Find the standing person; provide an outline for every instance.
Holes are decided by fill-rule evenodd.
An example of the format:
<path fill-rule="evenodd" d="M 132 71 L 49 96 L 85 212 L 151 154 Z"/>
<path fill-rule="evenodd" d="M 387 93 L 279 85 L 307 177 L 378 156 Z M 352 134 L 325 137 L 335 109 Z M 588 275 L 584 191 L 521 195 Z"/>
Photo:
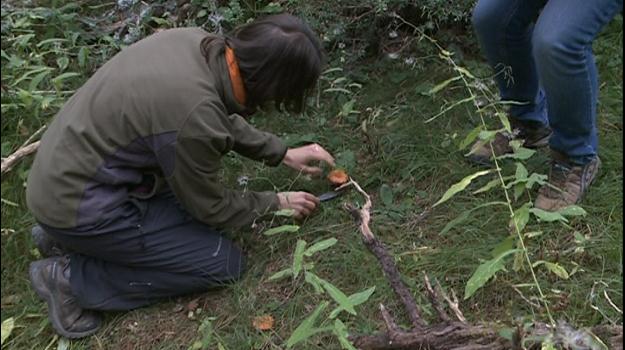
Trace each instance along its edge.
<path fill-rule="evenodd" d="M 541 188 L 535 201 L 535 206 L 544 210 L 554 211 L 579 202 L 598 173 L 600 161 L 597 155 L 598 141 L 596 122 L 596 107 L 598 99 L 598 85 L 597 70 L 592 52 L 592 42 L 600 30 L 623 8 L 623 0 L 479 0 L 473 12 L 473 24 L 480 44 L 491 67 L 500 72 L 495 77 L 502 100 L 520 102 L 512 105 L 509 110 L 509 117 L 514 130 L 512 134 L 499 133 L 491 143 L 478 142 L 473 146 L 470 159 L 480 163 L 490 162 L 491 158 L 491 146 L 496 156 L 512 152 L 508 142 L 512 139 L 522 139 L 524 147 L 533 148 L 550 145 L 553 163 L 549 174 L 549 184 L 561 190 L 545 185 Z"/>
<path fill-rule="evenodd" d="M 333 157 L 318 144 L 290 149 L 275 135 L 255 129 L 242 116 L 269 102 L 293 112 L 301 111 L 308 93 L 314 86 L 321 72 L 324 54 L 317 37 L 303 21 L 287 13 L 254 21 L 225 36 L 212 35 L 198 28 L 171 29 L 157 33 L 124 49 L 105 64 L 67 101 L 44 134 L 27 182 L 27 203 L 38 224 L 33 230 L 33 238 L 45 259 L 33 262 L 29 270 L 31 285 L 40 297 L 46 300 L 51 324 L 58 333 L 69 338 L 85 337 L 101 328 L 101 310 L 126 310 L 150 304 L 160 298 L 201 291 L 239 279 L 244 269 L 244 255 L 218 230 L 248 225 L 263 214 L 282 208 L 294 209 L 296 217 L 305 217 L 315 210 L 319 202 L 316 196 L 303 192 L 241 192 L 225 188 L 219 179 L 220 159 L 230 151 L 272 166 L 282 164 L 305 173 L 318 174 L 322 169 L 308 164 L 317 160 L 333 165 Z"/>

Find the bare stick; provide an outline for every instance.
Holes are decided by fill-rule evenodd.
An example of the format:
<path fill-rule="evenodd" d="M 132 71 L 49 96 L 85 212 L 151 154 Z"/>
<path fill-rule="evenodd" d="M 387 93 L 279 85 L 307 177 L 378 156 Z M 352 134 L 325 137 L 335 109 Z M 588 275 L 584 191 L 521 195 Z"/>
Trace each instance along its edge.
<path fill-rule="evenodd" d="M 354 186 L 365 198 L 365 203 L 362 208 L 358 209 L 348 204 L 344 205 L 345 209 L 349 211 L 359 225 L 359 228 L 363 236 L 363 240 L 365 244 L 378 260 L 393 289 L 403 304 L 414 329 L 420 329 L 426 324 L 421 317 L 414 298 L 409 290 L 402 280 L 399 272 L 394 260 L 390 255 L 384 246 L 373 234 L 369 226 L 370 218 L 371 220 L 370 212 L 372 205 L 370 196 L 361 188 L 359 184 L 352 179 L 347 183 Z"/>
<path fill-rule="evenodd" d="M 436 310 L 439 317 L 443 322 L 449 322 L 450 318 L 444 309 L 440 302 L 441 297 L 433 287 L 432 287 L 428 277 L 424 272 L 424 276 L 425 286 L 431 303 L 435 310 Z"/>
<path fill-rule="evenodd" d="M 20 148 L 12 154 L 7 157 L 2 159 L 1 164 L 1 170 L 0 174 L 4 174 L 12 169 L 14 165 L 22 159 L 22 158 L 35 152 L 39 146 L 40 142 L 41 141 L 37 141 L 26 146 Z"/>

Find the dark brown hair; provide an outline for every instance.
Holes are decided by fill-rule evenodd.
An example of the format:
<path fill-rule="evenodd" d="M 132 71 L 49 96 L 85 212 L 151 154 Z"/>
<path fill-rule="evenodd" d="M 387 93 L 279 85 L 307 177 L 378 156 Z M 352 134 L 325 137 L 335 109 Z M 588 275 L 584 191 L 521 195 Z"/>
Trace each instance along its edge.
<path fill-rule="evenodd" d="M 292 112 L 302 112 L 306 97 L 314 87 L 320 75 L 325 56 L 321 45 L 316 36 L 306 23 L 300 19 L 289 14 L 278 14 L 263 18 L 237 28 L 230 34 L 225 35 L 225 43 L 234 50 L 247 94 L 246 108 L 254 109 L 272 100 L 278 109 L 283 107 Z M 208 60 L 208 48 L 215 42 L 213 36 L 204 39 L 201 44 L 202 51 Z"/>

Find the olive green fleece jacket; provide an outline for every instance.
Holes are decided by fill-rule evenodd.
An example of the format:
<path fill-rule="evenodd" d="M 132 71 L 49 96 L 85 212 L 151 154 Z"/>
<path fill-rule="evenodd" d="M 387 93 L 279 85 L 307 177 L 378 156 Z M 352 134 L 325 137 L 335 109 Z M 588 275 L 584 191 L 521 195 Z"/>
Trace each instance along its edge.
<path fill-rule="evenodd" d="M 275 135 L 257 130 L 238 115 L 245 109 L 235 101 L 225 56 L 223 39 L 218 37 L 205 58 L 200 51 L 200 41 L 210 34 L 198 28 L 182 28 L 163 31 L 150 36 L 124 49 L 105 64 L 69 99 L 53 120 L 43 136 L 27 181 L 27 204 L 38 222 L 57 228 L 79 228 L 81 232 L 104 227 L 127 215 L 133 192 L 145 182 L 148 175 L 156 174 L 165 179 L 181 204 L 195 219 L 217 228 L 239 227 L 250 223 L 260 215 L 278 208 L 278 199 L 274 192 L 239 192 L 224 187 L 218 175 L 222 157 L 230 151 L 275 166 L 281 162 L 288 147 Z"/>

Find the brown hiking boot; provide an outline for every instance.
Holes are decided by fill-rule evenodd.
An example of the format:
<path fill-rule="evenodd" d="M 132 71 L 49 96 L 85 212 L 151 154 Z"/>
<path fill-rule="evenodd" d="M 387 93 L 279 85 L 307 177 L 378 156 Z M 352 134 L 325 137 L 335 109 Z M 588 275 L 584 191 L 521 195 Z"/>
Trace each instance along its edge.
<path fill-rule="evenodd" d="M 56 256 L 62 256 L 67 254 L 67 250 L 59 243 L 55 240 L 39 225 L 35 225 L 31 231 L 31 235 L 34 243 L 41 256 L 45 258 Z"/>
<path fill-rule="evenodd" d="M 534 122 L 523 122 L 509 117 L 511 125 L 512 133 L 504 132 L 496 134 L 494 139 L 490 143 L 479 139 L 472 147 L 468 156 L 469 160 L 475 163 L 483 165 L 490 165 L 492 160 L 491 145 L 496 157 L 513 152 L 512 147 L 508 144 L 512 140 L 523 140 L 522 146 L 528 148 L 539 148 L 547 145 L 552 132 L 548 126 L 538 125 Z"/>
<path fill-rule="evenodd" d="M 37 261 L 30 264 L 29 275 L 31 284 L 38 296 L 47 301 L 48 309 L 49 319 L 54 329 L 61 335 L 67 338 L 73 339 L 88 336 L 94 333 L 101 327 L 102 321 L 100 315 L 94 311 L 82 309 L 77 303 L 71 291 L 69 279 L 70 274 L 69 259 L 66 257 L 54 257 Z"/>
<path fill-rule="evenodd" d="M 552 156 L 553 160 L 549 176 L 549 185 L 543 185 L 540 189 L 537 197 L 535 201 L 534 207 L 547 211 L 557 211 L 571 205 L 579 203 L 597 174 L 601 163 L 600 159 L 596 157 L 590 162 L 584 165 L 579 165 L 573 164 L 562 154 L 558 152 L 552 151 Z"/>

